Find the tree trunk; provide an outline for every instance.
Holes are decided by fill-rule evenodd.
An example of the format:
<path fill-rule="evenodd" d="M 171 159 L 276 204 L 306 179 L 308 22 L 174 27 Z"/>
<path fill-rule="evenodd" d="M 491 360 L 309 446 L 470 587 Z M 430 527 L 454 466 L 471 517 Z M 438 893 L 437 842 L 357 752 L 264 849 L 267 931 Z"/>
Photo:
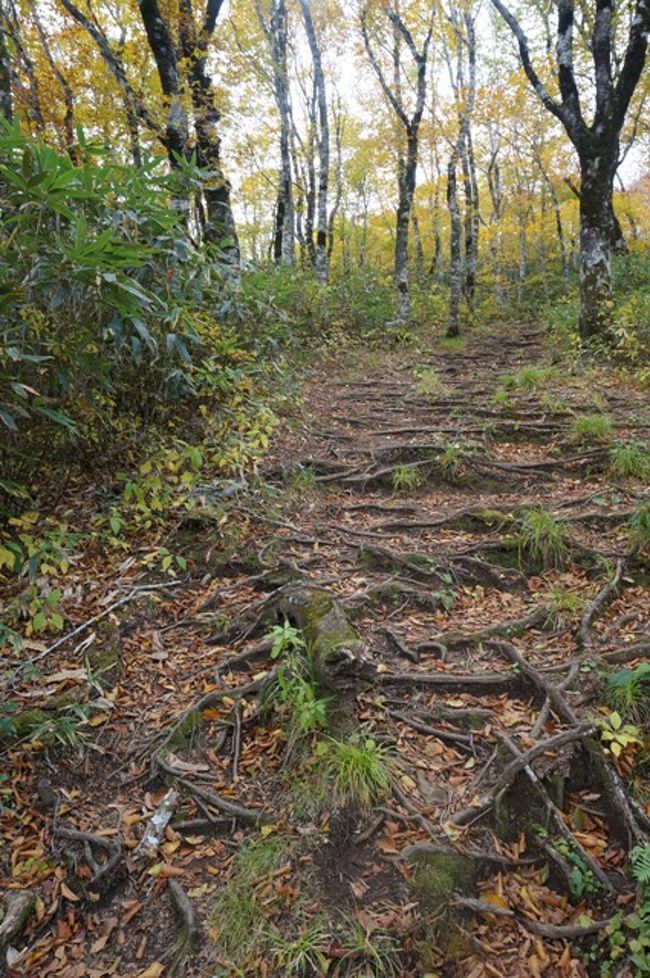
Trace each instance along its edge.
<path fill-rule="evenodd" d="M 611 259 L 613 235 L 613 210 L 611 206 L 611 194 L 617 153 L 611 161 L 601 156 L 582 155 L 581 161 L 580 224 L 580 279 L 581 309 L 579 326 L 581 339 L 588 340 L 596 336 L 606 337 L 611 317 Z"/>
<path fill-rule="evenodd" d="M 395 269 L 395 280 L 397 292 L 397 314 L 400 322 L 408 322 L 410 318 L 409 273 L 409 229 L 416 179 L 418 148 L 417 132 L 409 131 L 407 138 L 407 152 L 405 160 L 400 163 L 399 195 L 396 223 Z"/>
<path fill-rule="evenodd" d="M 330 157 L 330 139 L 326 88 L 320 49 L 315 30 L 308 0 L 301 0 L 304 21 L 314 69 L 314 80 L 318 104 L 318 121 L 319 127 L 318 140 L 319 164 L 317 218 L 315 256 L 315 268 L 317 280 L 325 284 L 328 279 L 329 252 L 328 245 L 328 204 Z"/>
<path fill-rule="evenodd" d="M 206 9 L 206 18 L 200 31 L 196 28 L 191 0 L 179 0 L 181 52 L 188 78 L 194 118 L 197 164 L 207 175 L 202 185 L 202 224 L 204 240 L 217 246 L 223 253 L 236 262 L 239 258 L 239 246 L 230 197 L 230 185 L 224 174 L 221 161 L 221 141 L 219 131 L 221 114 L 215 102 L 212 80 L 207 68 L 208 45 L 214 31 L 222 2 L 208 3 Z"/>
<path fill-rule="evenodd" d="M 424 278 L 424 252 L 418 217 L 415 207 L 413 207 L 411 217 L 415 246 L 415 263 L 416 277 L 419 282 L 422 282 Z"/>
<path fill-rule="evenodd" d="M 452 337 L 459 335 L 459 314 L 462 283 L 462 250 L 461 246 L 462 232 L 460 212 L 458 206 L 456 169 L 457 165 L 457 151 L 454 150 L 448 164 L 447 193 L 447 201 L 450 218 L 450 284 L 449 317 L 447 336 Z"/>
<path fill-rule="evenodd" d="M 7 49 L 3 21 L 4 17 L 0 17 L 0 115 L 4 117 L 7 121 L 11 121 L 13 116 L 13 109 L 11 89 L 11 68 Z"/>

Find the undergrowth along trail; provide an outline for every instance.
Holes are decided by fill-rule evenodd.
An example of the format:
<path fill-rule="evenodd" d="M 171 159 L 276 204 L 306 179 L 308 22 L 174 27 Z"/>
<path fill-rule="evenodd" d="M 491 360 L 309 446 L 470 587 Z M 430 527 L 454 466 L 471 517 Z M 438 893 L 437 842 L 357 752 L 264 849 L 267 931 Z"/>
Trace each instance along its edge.
<path fill-rule="evenodd" d="M 24 741 L 6 747 L 7 795 L 3 823 L 14 894 L 30 891 L 36 904 L 10 958 L 13 975 L 329 975 L 603 976 L 616 974 L 649 934 L 642 906 L 636 925 L 622 920 L 646 887 L 629 862 L 648 853 L 648 787 L 642 728 L 647 708 L 649 477 L 648 400 L 605 367 L 567 370 L 549 363 L 536 328 L 526 326 L 394 353 L 371 352 L 319 363 L 305 386 L 302 406 L 263 459 L 258 479 L 186 516 L 167 545 L 188 567 L 175 586 L 143 591 L 48 656 L 36 696 L 25 683 L 21 710 L 43 708 L 52 695 L 94 700 L 97 709 L 82 727 L 84 753 L 63 750 L 26 726 Z"/>

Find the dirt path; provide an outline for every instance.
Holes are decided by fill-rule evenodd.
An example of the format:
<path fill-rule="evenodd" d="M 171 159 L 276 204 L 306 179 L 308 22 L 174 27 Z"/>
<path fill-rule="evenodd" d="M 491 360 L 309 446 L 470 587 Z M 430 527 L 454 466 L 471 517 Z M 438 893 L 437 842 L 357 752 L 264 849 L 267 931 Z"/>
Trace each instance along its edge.
<path fill-rule="evenodd" d="M 644 660 L 648 650 L 647 559 L 630 551 L 629 519 L 647 497 L 641 481 L 612 470 L 612 444 L 647 439 L 650 412 L 642 394 L 621 387 L 613 372 L 583 369 L 571 377 L 549 364 L 535 329 L 472 336 L 470 343 L 391 355 L 370 353 L 319 365 L 305 387 L 303 410 L 287 424 L 248 490 L 213 498 L 179 529 L 174 544 L 189 560 L 191 580 L 170 591 L 153 591 L 98 625 L 105 657 L 100 692 L 107 704 L 84 755 L 13 752 L 11 784 L 24 803 L 20 836 L 11 810 L 6 816 L 16 883 L 31 883 L 39 898 L 27 952 L 11 974 L 76 976 L 189 975 L 549 975 L 588 975 L 581 951 L 585 912 L 598 921 L 634 898 L 624 872 L 626 853 L 648 833 L 647 785 L 634 745 L 606 765 L 592 716 L 605 701 L 603 670 Z M 345 793 L 338 742 L 352 744 L 373 785 L 369 797 Z M 174 817 L 154 855 L 137 848 L 144 825 L 171 788 Z M 314 667 L 301 688 L 289 682 L 307 655 L 300 643 L 306 635 Z M 285 621 L 302 632 L 285 631 L 278 658 L 270 656 L 269 630 Z M 314 734 L 320 715 L 308 697 L 327 698 L 328 729 Z M 605 414 L 613 424 L 580 431 L 575 419 Z M 74 667 L 65 657 L 51 669 Z M 285 663 L 279 690 L 272 681 Z"/>

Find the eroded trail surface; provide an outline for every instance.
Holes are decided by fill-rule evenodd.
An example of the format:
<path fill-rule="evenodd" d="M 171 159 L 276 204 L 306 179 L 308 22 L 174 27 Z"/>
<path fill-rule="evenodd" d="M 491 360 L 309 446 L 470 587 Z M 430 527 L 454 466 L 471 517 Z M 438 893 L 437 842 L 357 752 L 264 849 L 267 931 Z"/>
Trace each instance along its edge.
<path fill-rule="evenodd" d="M 604 920 L 635 901 L 627 854 L 647 839 L 649 796 L 638 742 L 611 754 L 593 717 L 610 715 L 606 675 L 647 659 L 649 608 L 647 553 L 638 526 L 648 486 L 623 470 L 619 445 L 643 445 L 650 423 L 647 399 L 602 370 L 567 371 L 550 365 L 533 328 L 471 336 L 466 345 L 387 355 L 370 353 L 319 365 L 305 386 L 303 405 L 277 437 L 256 481 L 234 492 L 205 488 L 205 506 L 180 527 L 174 546 L 188 558 L 190 578 L 168 592 L 146 594 L 98 625 L 99 645 L 118 649 L 100 694 L 109 704 L 82 759 L 15 748 L 13 785 L 25 802 L 18 838 L 14 812 L 6 813 L 17 886 L 31 884 L 39 899 L 12 973 L 37 976 L 278 975 L 596 976 L 609 951 L 605 943 L 587 960 Z M 172 819 L 146 852 L 139 843 L 147 827 L 153 832 L 165 798 Z M 53 689 L 74 663 L 66 647 L 51 662 Z M 28 860 L 47 862 L 49 871 L 30 874 Z"/>

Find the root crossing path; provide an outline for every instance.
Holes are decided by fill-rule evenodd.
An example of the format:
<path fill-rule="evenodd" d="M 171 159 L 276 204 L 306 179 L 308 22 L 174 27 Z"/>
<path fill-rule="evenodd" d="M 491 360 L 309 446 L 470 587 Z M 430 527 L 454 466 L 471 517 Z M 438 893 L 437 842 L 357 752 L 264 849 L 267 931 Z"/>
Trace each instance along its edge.
<path fill-rule="evenodd" d="M 231 494 L 207 487 L 203 503 L 178 529 L 172 545 L 188 559 L 188 580 L 115 611 L 112 640 L 120 647 L 105 716 L 82 760 L 37 755 L 28 772 L 43 797 L 24 826 L 22 859 L 48 859 L 53 873 L 35 889 L 36 912 L 15 957 L 14 975 L 362 976 L 598 976 L 610 953 L 608 920 L 635 901 L 627 854 L 647 842 L 649 823 L 638 718 L 626 717 L 631 739 L 615 752 L 607 676 L 645 661 L 648 650 L 648 554 L 635 532 L 635 517 L 647 503 L 647 485 L 622 469 L 617 445 L 643 445 L 650 423 L 646 398 L 605 368 L 552 366 L 536 329 L 518 327 L 390 354 L 366 352 L 320 364 L 305 385 L 301 404 L 285 422 L 255 480 Z"/>

